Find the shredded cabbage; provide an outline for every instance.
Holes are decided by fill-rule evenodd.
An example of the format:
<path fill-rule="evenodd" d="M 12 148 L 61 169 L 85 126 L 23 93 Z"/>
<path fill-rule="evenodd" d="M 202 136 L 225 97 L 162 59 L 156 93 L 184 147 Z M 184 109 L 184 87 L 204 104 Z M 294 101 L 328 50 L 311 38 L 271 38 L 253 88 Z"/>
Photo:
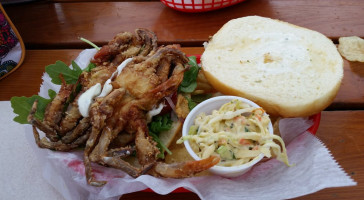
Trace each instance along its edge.
<path fill-rule="evenodd" d="M 218 165 L 223 166 L 236 166 L 250 162 L 256 157 L 262 154 L 267 158 L 275 157 L 290 167 L 284 142 L 279 136 L 270 134 L 268 128 L 270 121 L 269 117 L 262 108 L 257 108 L 253 107 L 248 104 L 238 100 L 233 100 L 225 104 L 218 110 L 213 110 L 211 116 L 201 112 L 196 118 L 193 126 L 190 127 L 189 135 L 180 138 L 176 143 L 181 143 L 188 140 L 198 156 L 203 159 L 213 155 L 217 155 L 222 159 Z M 280 142 L 277 145 L 274 140 Z"/>

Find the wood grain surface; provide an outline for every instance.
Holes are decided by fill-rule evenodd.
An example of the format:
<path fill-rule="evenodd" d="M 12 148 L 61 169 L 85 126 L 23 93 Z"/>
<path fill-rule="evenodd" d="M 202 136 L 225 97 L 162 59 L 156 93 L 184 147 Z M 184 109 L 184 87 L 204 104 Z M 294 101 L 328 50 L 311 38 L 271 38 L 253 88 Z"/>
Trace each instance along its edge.
<path fill-rule="evenodd" d="M 248 0 L 234 6 L 210 12 L 200 13 L 189 13 L 179 12 L 169 8 L 158 2 L 117 2 L 65 3 L 49 3 L 41 1 L 37 3 L 13 5 L 7 5 L 5 9 L 22 36 L 28 48 L 83 48 L 87 46 L 77 38 L 84 37 L 98 44 L 103 44 L 110 40 L 117 33 L 124 31 L 132 31 L 137 28 L 144 27 L 156 32 L 161 44 L 178 43 L 184 46 L 200 46 L 224 24 L 231 19 L 251 15 L 259 15 L 279 19 L 318 31 L 326 35 L 336 41 L 338 37 L 351 35 L 364 36 L 364 1 L 350 0 L 351 1 L 333 0 L 310 1 L 302 0 Z"/>

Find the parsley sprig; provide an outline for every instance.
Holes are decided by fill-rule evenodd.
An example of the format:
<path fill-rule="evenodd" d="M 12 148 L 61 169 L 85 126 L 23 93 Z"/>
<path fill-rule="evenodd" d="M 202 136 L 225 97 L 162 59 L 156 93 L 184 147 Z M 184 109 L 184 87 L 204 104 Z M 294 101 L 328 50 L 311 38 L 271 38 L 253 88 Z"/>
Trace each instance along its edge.
<path fill-rule="evenodd" d="M 179 85 L 179 90 L 180 92 L 189 93 L 193 92 L 196 88 L 197 86 L 197 82 L 196 82 L 199 70 L 200 70 L 200 68 L 197 63 L 196 58 L 195 56 L 190 56 L 189 59 L 189 63 L 188 63 L 190 66 L 189 70 L 188 70 L 184 73 L 184 77 L 182 82 L 181 83 L 180 87 Z"/>

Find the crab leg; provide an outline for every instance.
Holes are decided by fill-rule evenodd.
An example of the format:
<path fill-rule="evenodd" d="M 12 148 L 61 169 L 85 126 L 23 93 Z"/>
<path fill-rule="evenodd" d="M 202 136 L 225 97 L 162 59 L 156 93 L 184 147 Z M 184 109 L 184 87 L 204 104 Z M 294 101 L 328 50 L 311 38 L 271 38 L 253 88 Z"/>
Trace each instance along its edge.
<path fill-rule="evenodd" d="M 37 110 L 38 100 L 35 100 L 33 104 L 32 108 L 27 119 L 29 123 L 38 128 L 45 133 L 46 137 L 50 139 L 50 140 L 54 142 L 59 140 L 59 136 L 57 135 L 56 130 L 51 127 L 46 123 L 43 123 L 34 117 L 36 110 Z"/>
<path fill-rule="evenodd" d="M 146 29 L 136 29 L 136 33 L 138 40 L 144 41 L 144 45 L 141 49 L 139 53 L 139 55 L 146 56 L 152 54 L 156 51 L 157 47 L 157 36 L 152 32 Z"/>
<path fill-rule="evenodd" d="M 118 169 L 120 169 L 127 173 L 132 177 L 136 177 L 147 172 L 155 164 L 156 160 L 156 156 L 159 151 L 158 150 L 155 143 L 147 134 L 148 132 L 145 120 L 141 119 L 143 115 L 139 109 L 134 106 L 130 106 L 130 108 L 127 104 L 124 108 L 128 108 L 126 114 L 122 114 L 123 110 L 122 108 L 120 111 L 122 113 L 116 112 L 113 117 L 107 121 L 107 125 L 101 135 L 98 143 L 89 157 L 93 161 L 98 161 L 99 163 L 108 165 Z M 129 147 L 125 148 L 121 148 L 113 149 L 108 151 L 108 148 L 112 140 L 116 138 L 119 132 L 124 129 L 127 121 L 124 120 L 125 117 L 129 117 L 129 126 L 132 126 L 131 130 L 138 127 L 135 140 L 136 144 L 135 149 Z M 135 151 L 136 150 L 138 161 L 142 164 L 142 168 L 138 168 L 133 166 L 120 158 L 128 156 L 133 152 L 131 150 Z"/>
<path fill-rule="evenodd" d="M 140 169 L 133 166 L 127 162 L 123 160 L 118 157 L 102 157 L 102 162 L 106 164 L 111 167 L 119 169 L 127 173 L 131 176 L 135 178 L 141 175 L 141 174 L 145 174 L 147 172 L 153 167 L 154 163 L 150 163 L 150 164 L 144 166 Z"/>
<path fill-rule="evenodd" d="M 154 163 L 148 164 L 150 165 L 145 166 L 141 169 L 135 167 L 120 158 L 120 156 L 125 157 L 131 155 L 131 148 L 118 149 L 118 151 L 114 150 L 110 152 L 107 152 L 110 143 L 112 139 L 116 137 L 125 124 L 125 121 L 121 119 L 113 128 L 109 127 L 105 127 L 105 128 L 99 140 L 99 142 L 92 153 L 94 157 L 90 156 L 90 160 L 95 159 L 99 162 L 115 168 L 120 169 L 129 174 L 130 176 L 135 177 L 139 176 L 141 173 L 145 173 L 147 171 L 152 167 Z M 117 152 L 119 154 L 116 158 L 115 155 Z M 113 153 L 114 155 L 109 155 Z"/>
<path fill-rule="evenodd" d="M 118 117 L 118 113 L 112 117 L 108 119 L 106 124 L 108 124 L 103 130 L 100 137 L 99 141 L 93 150 L 89 157 L 90 157 L 91 161 L 97 162 L 95 161 L 101 160 L 101 157 L 105 155 L 112 140 L 117 137 L 118 133 L 123 129 L 126 123 L 126 122 L 122 117 Z M 118 118 L 120 119 L 114 119 Z"/>
<path fill-rule="evenodd" d="M 148 133 L 148 129 L 146 125 L 146 122 L 141 120 L 136 122 L 138 124 L 139 128 L 137 129 L 135 141 L 137 153 L 137 156 L 140 164 L 144 165 L 153 164 L 156 162 L 156 156 L 159 152 L 159 150 L 156 146 L 156 142 L 150 137 Z"/>
<path fill-rule="evenodd" d="M 63 112 L 64 105 L 68 99 L 73 90 L 74 86 L 75 85 L 68 85 L 63 81 L 63 82 L 59 92 L 56 96 L 52 101 L 53 102 L 49 103 L 44 114 L 44 118 L 43 123 L 57 130 L 58 130 L 58 123 L 61 121 Z"/>
<path fill-rule="evenodd" d="M 40 139 L 40 136 L 38 131 L 36 127 L 34 125 L 33 128 L 33 134 L 37 145 L 41 148 L 45 148 L 53 150 L 62 151 L 70 151 L 85 143 L 87 140 L 90 134 L 90 131 L 86 131 L 88 132 L 77 139 L 72 143 L 68 144 L 65 144 L 60 141 L 56 142 L 51 142 L 49 141 L 45 138 Z"/>
<path fill-rule="evenodd" d="M 128 147 L 123 147 L 112 149 L 107 152 L 107 156 L 110 157 L 116 157 L 123 158 L 129 156 L 135 152 L 136 152 L 135 146 L 126 146 Z"/>
<path fill-rule="evenodd" d="M 92 171 L 90 158 L 89 156 L 95 147 L 96 144 L 98 143 L 101 131 L 105 125 L 105 120 L 111 116 L 113 112 L 113 106 L 121 100 L 125 93 L 125 89 L 117 89 L 110 93 L 109 95 L 102 99 L 98 99 L 91 107 L 90 113 L 91 117 L 91 121 L 93 125 L 90 137 L 87 141 L 86 146 L 84 152 L 84 162 L 86 173 L 87 182 L 91 185 L 96 186 L 101 186 L 105 184 L 105 181 L 96 181 L 93 175 Z M 97 105 L 100 104 L 100 106 Z"/>
<path fill-rule="evenodd" d="M 85 131 L 86 130 L 90 127 L 90 119 L 88 118 L 83 118 L 76 127 L 75 129 L 69 132 L 61 139 L 64 143 L 68 144 L 70 143 L 81 136 Z"/>
<path fill-rule="evenodd" d="M 119 133 L 117 137 L 114 139 L 110 145 L 110 148 L 124 147 L 127 146 L 127 145 L 135 140 L 135 134 L 133 133 L 129 133 L 122 131 L 124 132 Z"/>
<path fill-rule="evenodd" d="M 220 158 L 216 156 L 210 156 L 208 158 L 196 161 L 192 161 L 179 163 L 165 164 L 167 163 L 158 162 L 151 171 L 152 175 L 157 175 L 162 177 L 173 178 L 183 178 L 190 177 L 198 173 L 208 169 L 220 162 Z"/>
<path fill-rule="evenodd" d="M 69 105 L 69 109 L 66 111 L 65 116 L 61 121 L 59 128 L 59 133 L 62 135 L 64 135 L 71 131 L 76 125 L 80 118 L 82 117 L 79 111 L 77 103 L 77 98 L 78 100 L 79 94 L 78 97 Z"/>
<path fill-rule="evenodd" d="M 56 96 L 52 101 L 53 102 L 49 103 L 46 109 L 43 122 L 40 121 L 34 117 L 34 115 L 37 109 L 38 101 L 36 100 L 33 104 L 32 109 L 28 117 L 28 122 L 34 126 L 38 127 L 41 130 L 46 134 L 46 136 L 50 141 L 55 142 L 59 140 L 60 138 L 57 133 L 58 129 L 58 124 L 60 121 L 62 116 L 64 104 L 66 102 L 70 95 L 72 91 L 73 85 L 67 85 L 63 80 L 63 83 L 59 92 Z"/>
<path fill-rule="evenodd" d="M 148 30 L 144 29 L 136 29 L 135 34 L 129 32 L 125 32 L 117 34 L 112 41 L 105 45 L 96 53 L 92 62 L 98 65 L 103 65 L 104 62 L 111 62 L 115 65 L 118 65 L 126 59 L 137 55 L 146 56 L 154 53 L 157 48 L 157 39 L 156 35 L 152 32 Z"/>

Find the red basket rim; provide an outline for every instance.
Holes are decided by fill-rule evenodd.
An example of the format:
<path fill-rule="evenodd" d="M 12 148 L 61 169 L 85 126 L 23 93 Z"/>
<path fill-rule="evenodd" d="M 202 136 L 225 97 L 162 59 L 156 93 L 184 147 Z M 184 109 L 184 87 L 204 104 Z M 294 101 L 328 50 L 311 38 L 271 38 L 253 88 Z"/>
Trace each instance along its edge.
<path fill-rule="evenodd" d="M 200 0 L 202 1 L 194 3 L 197 0 L 190 0 L 190 2 L 185 3 L 185 1 L 183 0 L 178 1 L 180 2 L 176 2 L 176 0 L 161 0 L 162 3 L 168 7 L 179 11 L 188 12 L 205 12 L 219 9 L 234 5 L 242 2 L 246 0 L 219 0 L 221 1 L 213 0 L 209 1 L 205 0 Z"/>

